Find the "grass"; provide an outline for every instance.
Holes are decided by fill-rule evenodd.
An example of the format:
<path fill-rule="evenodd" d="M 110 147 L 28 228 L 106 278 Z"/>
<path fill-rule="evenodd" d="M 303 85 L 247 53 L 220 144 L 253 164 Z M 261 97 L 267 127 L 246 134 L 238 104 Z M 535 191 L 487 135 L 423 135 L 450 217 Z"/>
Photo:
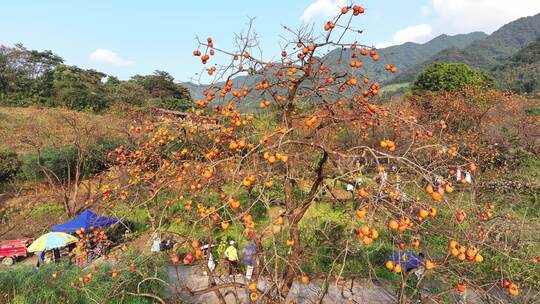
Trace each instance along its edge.
<path fill-rule="evenodd" d="M 92 269 L 81 269 L 66 262 L 43 265 L 37 272 L 33 266 L 25 266 L 11 269 L 0 273 L 0 303 L 25 303 L 45 304 L 68 303 L 78 303 L 82 304 L 95 303 L 90 297 L 97 299 L 108 299 L 106 303 L 126 303 L 135 304 L 152 303 L 147 298 L 128 295 L 124 296 L 118 292 L 117 286 L 121 285 L 123 290 L 137 293 L 137 284 L 147 276 L 156 276 L 160 278 L 166 278 L 163 270 L 156 272 L 156 269 L 161 269 L 164 262 L 163 258 L 159 256 L 142 256 L 134 252 L 128 252 L 122 256 L 121 260 L 126 262 L 113 265 L 104 262 L 93 265 Z M 165 287 L 153 279 L 140 283 L 141 293 L 148 292 L 165 297 Z M 83 284 L 79 282 L 79 278 L 84 278 L 89 275 L 93 276 L 90 281 Z M 119 276 L 114 279 L 111 275 L 113 267 L 119 270 Z M 136 265 L 137 272 L 128 271 L 130 262 Z M 70 282 L 76 282 L 76 287 L 70 286 Z"/>
<path fill-rule="evenodd" d="M 57 204 L 47 203 L 42 204 L 38 205 L 32 209 L 30 213 L 33 218 L 38 218 L 47 216 L 52 217 L 60 217 L 65 214 L 64 208 L 61 205 Z"/>
<path fill-rule="evenodd" d="M 540 116 L 540 108 L 531 108 L 526 110 L 526 113 L 532 116 Z"/>
<path fill-rule="evenodd" d="M 48 136 L 52 136 L 65 139 L 66 142 L 71 142 L 75 135 L 73 131 L 66 123 L 65 117 L 73 117 L 82 124 L 96 129 L 93 133 L 96 137 L 109 136 L 124 136 L 123 130 L 125 126 L 124 118 L 111 114 L 100 115 L 55 108 L 49 108 L 27 107 L 22 108 L 16 107 L 0 107 L 0 149 L 8 149 L 23 154 L 32 151 L 32 147 L 28 143 L 29 140 L 34 141 L 38 139 L 43 139 Z"/>
<path fill-rule="evenodd" d="M 399 90 L 408 88 L 410 87 L 410 83 L 406 82 L 407 83 L 402 83 L 390 84 L 382 86 L 380 92 L 383 93 L 390 93 L 395 92 Z"/>
<path fill-rule="evenodd" d="M 121 220 L 129 223 L 133 232 L 142 232 L 146 230 L 150 225 L 149 219 L 147 214 L 144 208 L 141 207 L 131 208 L 125 205 L 115 204 L 112 210 L 112 214 L 116 217 L 121 219 Z"/>

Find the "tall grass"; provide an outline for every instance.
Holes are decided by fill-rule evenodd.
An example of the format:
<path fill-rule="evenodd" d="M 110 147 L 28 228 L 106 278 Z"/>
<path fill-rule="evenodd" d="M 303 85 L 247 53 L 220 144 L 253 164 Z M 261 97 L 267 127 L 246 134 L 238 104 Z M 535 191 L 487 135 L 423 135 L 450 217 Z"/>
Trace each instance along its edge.
<path fill-rule="evenodd" d="M 0 272 L 0 303 L 27 304 L 46 304 L 69 303 L 85 304 L 96 303 L 128 303 L 132 304 L 153 303 L 150 299 L 145 297 L 129 295 L 129 292 L 137 294 L 137 285 L 143 279 L 150 276 L 164 279 L 165 274 L 162 259 L 158 257 L 135 256 L 134 252 L 122 257 L 121 261 L 133 261 L 137 270 L 134 272 L 129 270 L 130 266 L 121 262 L 115 265 L 103 261 L 84 270 L 66 262 L 45 265 L 37 269 L 27 265 L 15 268 L 8 271 Z M 139 292 L 153 294 L 165 298 L 165 286 L 155 280 L 148 280 L 140 284 Z M 92 277 L 90 281 L 83 284 L 79 280 L 91 273 Z M 113 267 L 119 270 L 118 276 L 114 279 L 111 275 Z M 75 282 L 76 286 L 71 286 L 70 282 Z"/>

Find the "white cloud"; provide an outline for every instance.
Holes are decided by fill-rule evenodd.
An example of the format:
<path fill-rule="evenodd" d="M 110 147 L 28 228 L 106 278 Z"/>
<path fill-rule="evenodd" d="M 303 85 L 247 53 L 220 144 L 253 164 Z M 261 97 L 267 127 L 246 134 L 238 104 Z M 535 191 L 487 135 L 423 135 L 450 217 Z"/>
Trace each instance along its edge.
<path fill-rule="evenodd" d="M 393 42 L 381 42 L 376 44 L 375 43 L 375 48 L 379 49 L 381 48 L 385 48 L 396 44 Z"/>
<path fill-rule="evenodd" d="M 339 12 L 340 8 L 346 4 L 346 0 L 317 0 L 311 4 L 305 9 L 301 18 L 304 21 L 310 21 L 319 17 L 323 17 L 327 19 L 337 15 Z"/>
<path fill-rule="evenodd" d="M 410 42 L 423 43 L 429 41 L 433 36 L 433 31 L 431 26 L 427 24 L 416 25 L 407 27 L 397 31 L 393 38 L 393 41 L 389 42 L 383 42 L 376 45 L 377 48 L 384 48 L 393 45 L 397 45 L 402 44 L 406 42 Z"/>
<path fill-rule="evenodd" d="M 381 42 L 375 47 L 382 48 L 407 42 L 412 42 L 423 43 L 434 37 L 444 33 L 450 35 L 469 33 L 475 31 L 482 31 L 490 34 L 502 26 L 521 17 L 534 15 L 540 12 L 540 0 L 514 0 L 510 3 L 506 0 L 431 0 L 430 5 L 421 7 L 421 14 L 426 18 L 430 17 L 434 21 L 429 24 L 423 24 L 411 26 L 397 31 L 391 42 Z"/>
<path fill-rule="evenodd" d="M 123 58 L 116 53 L 110 50 L 106 49 L 99 48 L 92 52 L 89 56 L 90 60 L 101 63 L 118 66 L 129 66 L 134 64 L 134 62 Z"/>
<path fill-rule="evenodd" d="M 412 42 L 423 43 L 429 40 L 432 36 L 433 31 L 431 26 L 427 24 L 419 24 L 421 25 L 416 25 L 404 28 L 398 31 L 394 36 L 394 40 L 397 44 L 401 44 L 407 42 Z"/>
<path fill-rule="evenodd" d="M 510 2 L 506 0 L 431 0 L 432 10 L 435 16 L 433 26 L 438 32 L 450 34 L 468 33 L 474 31 L 483 31 L 489 34 L 496 30 L 505 24 L 521 17 L 533 15 L 540 12 L 540 0 L 514 0 Z"/>

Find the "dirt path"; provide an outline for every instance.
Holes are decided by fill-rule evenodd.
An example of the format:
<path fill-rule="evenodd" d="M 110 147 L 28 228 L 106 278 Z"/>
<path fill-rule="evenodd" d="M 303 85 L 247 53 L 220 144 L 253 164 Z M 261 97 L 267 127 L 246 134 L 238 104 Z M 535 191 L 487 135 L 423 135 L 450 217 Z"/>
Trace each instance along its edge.
<path fill-rule="evenodd" d="M 366 281 L 357 281 L 351 290 L 344 290 L 335 284 L 331 284 L 328 288 L 327 292 L 322 301 L 320 302 L 322 291 L 321 285 L 316 282 L 312 282 L 308 284 L 299 284 L 295 282 L 289 295 L 285 302 L 290 304 L 293 299 L 298 304 L 319 303 L 354 303 L 377 304 L 385 304 L 396 303 L 396 299 L 382 287 Z M 208 287 L 208 277 L 197 267 L 192 267 L 178 266 L 177 268 L 170 266 L 168 271 L 171 284 L 177 288 L 187 287 L 193 290 L 199 290 Z M 203 303 L 210 304 L 219 303 L 216 297 L 213 293 L 208 293 L 204 295 L 191 297 L 186 293 L 180 294 L 180 299 L 188 303 Z M 245 279 L 243 275 L 238 275 L 233 278 L 228 276 L 222 276 L 216 277 L 217 284 L 230 282 L 234 280 L 236 282 L 245 283 Z M 237 303 L 233 294 L 234 288 L 228 288 L 222 290 L 227 303 Z M 238 294 L 240 303 L 251 303 L 249 300 L 249 293 L 243 289 L 237 289 L 235 294 Z M 257 286 L 264 291 L 266 282 L 260 279 Z M 173 296 L 176 292 L 172 290 Z"/>

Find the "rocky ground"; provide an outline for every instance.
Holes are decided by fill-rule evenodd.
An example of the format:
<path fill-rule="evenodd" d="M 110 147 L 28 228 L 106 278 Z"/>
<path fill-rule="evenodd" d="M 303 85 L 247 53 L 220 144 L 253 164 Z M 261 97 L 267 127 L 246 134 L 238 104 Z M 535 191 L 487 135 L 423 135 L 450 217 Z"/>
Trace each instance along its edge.
<path fill-rule="evenodd" d="M 382 287 L 366 281 L 359 281 L 354 284 L 352 289 L 346 289 L 332 283 L 323 297 L 323 290 L 318 282 L 311 282 L 308 284 L 299 284 L 295 282 L 290 293 L 286 303 L 290 303 L 294 299 L 297 304 L 318 303 L 358 303 L 375 304 L 396 303 L 396 299 Z M 186 286 L 193 291 L 208 288 L 208 277 L 198 267 L 188 267 L 180 266 L 176 268 L 172 266 L 168 269 L 172 287 L 172 297 L 177 297 L 176 290 Z M 190 303 L 204 303 L 208 304 L 219 303 L 218 299 L 213 292 L 197 296 L 190 296 L 185 292 L 180 294 L 180 300 Z M 231 282 L 235 282 L 246 283 L 244 275 L 236 275 L 234 278 L 224 275 L 216 277 L 217 284 Z M 237 299 L 234 295 L 234 287 L 222 290 L 227 303 L 237 303 Z M 239 289 L 235 291 L 239 296 L 238 301 L 241 303 L 250 303 L 249 296 L 249 292 L 243 289 Z M 260 291 L 265 289 L 266 283 L 262 278 L 257 284 Z"/>

